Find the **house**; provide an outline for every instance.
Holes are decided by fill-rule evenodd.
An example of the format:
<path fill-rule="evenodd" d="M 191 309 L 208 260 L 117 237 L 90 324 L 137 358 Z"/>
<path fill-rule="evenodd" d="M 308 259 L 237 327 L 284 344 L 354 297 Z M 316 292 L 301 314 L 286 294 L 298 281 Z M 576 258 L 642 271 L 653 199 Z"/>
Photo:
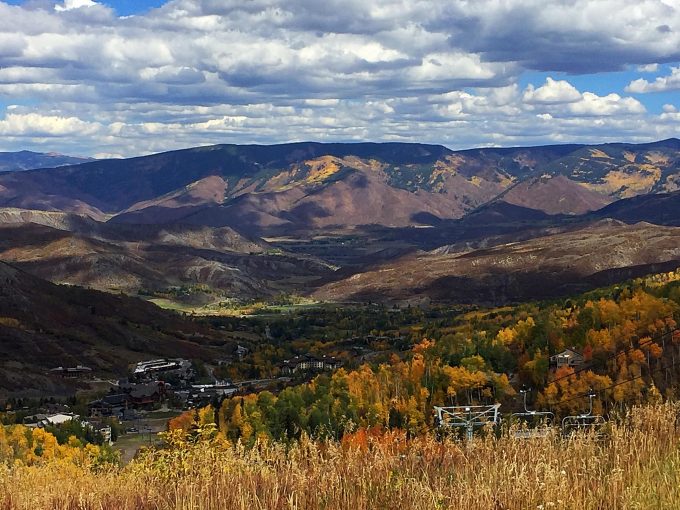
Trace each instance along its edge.
<path fill-rule="evenodd" d="M 125 393 L 119 393 L 107 395 L 98 400 L 88 403 L 89 416 L 111 416 L 118 415 L 126 409 L 127 409 L 129 404 L 128 399 L 128 395 Z"/>
<path fill-rule="evenodd" d="M 213 384 L 209 385 L 192 385 L 190 390 L 186 392 L 186 396 L 184 396 L 184 392 L 179 392 L 182 400 L 186 403 L 193 406 L 206 404 L 216 398 L 230 397 L 237 393 L 240 390 L 236 386 L 228 384 L 227 385 L 219 384 Z"/>
<path fill-rule="evenodd" d="M 79 419 L 79 416 L 71 413 L 60 413 L 48 416 L 41 422 L 42 426 L 53 425 L 58 425 L 75 420 Z"/>
<path fill-rule="evenodd" d="M 565 366 L 572 367 L 578 366 L 582 365 L 585 361 L 585 357 L 583 355 L 572 348 L 573 349 L 566 349 L 560 353 L 554 355 L 550 357 L 550 365 L 558 369 Z"/>
<path fill-rule="evenodd" d="M 227 397 L 231 396 L 238 391 L 237 387 L 231 384 L 223 383 L 215 383 L 217 384 L 203 385 L 192 385 L 191 388 L 194 392 L 206 393 L 212 396 L 223 396 Z"/>
<path fill-rule="evenodd" d="M 334 370 L 342 366 L 342 362 L 334 357 L 330 357 L 326 356 L 318 357 L 310 354 L 306 354 L 284 361 L 281 370 L 283 374 L 291 374 L 299 372 L 308 372 L 330 370 Z"/>
<path fill-rule="evenodd" d="M 141 383 L 131 383 L 125 380 L 121 380 L 115 393 L 108 394 L 100 399 L 93 401 L 88 404 L 89 416 L 118 416 L 124 414 L 127 410 L 134 409 L 147 409 L 167 398 L 168 390 L 170 386 L 162 381 L 157 381 Z"/>
<path fill-rule="evenodd" d="M 143 375 L 148 375 L 156 373 L 170 372 L 174 372 L 180 375 L 186 375 L 190 373 L 191 369 L 191 362 L 182 358 L 173 359 L 159 358 L 161 359 L 150 360 L 137 363 L 134 370 L 134 375 L 138 376 Z"/>
<path fill-rule="evenodd" d="M 46 419 L 48 415 L 40 413 L 42 414 L 37 414 L 29 416 L 25 416 L 23 419 L 23 425 L 29 428 L 37 428 L 42 421 Z"/>
<path fill-rule="evenodd" d="M 89 428 L 94 432 L 100 434 L 102 438 L 102 443 L 104 444 L 113 445 L 113 431 L 110 425 L 104 423 L 97 419 L 83 420 L 82 423 L 83 425 Z"/>
<path fill-rule="evenodd" d="M 112 445 L 113 444 L 112 437 L 112 431 L 111 426 L 106 425 L 106 426 L 95 427 L 95 430 L 101 434 L 104 444 Z"/>
<path fill-rule="evenodd" d="M 162 400 L 167 396 L 166 384 L 160 381 L 143 384 L 136 384 L 129 394 L 129 402 L 135 407 L 149 407 Z"/>

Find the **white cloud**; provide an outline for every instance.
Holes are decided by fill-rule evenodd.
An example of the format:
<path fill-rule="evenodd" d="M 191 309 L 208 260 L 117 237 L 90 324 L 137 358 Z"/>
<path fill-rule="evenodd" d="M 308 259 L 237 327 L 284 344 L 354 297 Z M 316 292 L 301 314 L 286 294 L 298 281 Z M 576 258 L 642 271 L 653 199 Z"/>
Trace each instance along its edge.
<path fill-rule="evenodd" d="M 626 92 L 639 93 L 660 92 L 672 90 L 680 90 L 680 67 L 671 67 L 671 75 L 657 77 L 652 83 L 642 78 L 632 81 L 626 88 Z"/>
<path fill-rule="evenodd" d="M 599 96 L 590 92 L 584 92 L 581 100 L 570 105 L 569 109 L 574 115 L 585 116 L 609 116 L 617 114 L 642 114 L 646 111 L 643 105 L 635 99 L 630 97 L 622 97 L 614 93 L 603 96 Z"/>
<path fill-rule="evenodd" d="M 638 72 L 647 73 L 654 73 L 658 71 L 659 67 L 660 66 L 656 63 L 652 63 L 652 64 L 641 65 L 637 67 Z"/>
<path fill-rule="evenodd" d="M 533 85 L 529 85 L 525 91 L 523 98 L 526 103 L 535 104 L 549 104 L 572 103 L 581 99 L 581 95 L 575 87 L 568 82 L 563 80 L 558 81 L 548 76 L 545 84 L 536 90 Z"/>
<path fill-rule="evenodd" d="M 86 122 L 76 117 L 65 117 L 49 115 L 46 116 L 35 113 L 19 114 L 21 113 L 8 113 L 4 119 L 0 120 L 0 135 L 16 137 L 26 136 L 45 137 L 56 137 L 73 135 L 86 136 L 94 134 L 100 127 L 95 124 L 90 122 Z"/>
<path fill-rule="evenodd" d="M 587 91 L 582 93 L 566 80 L 558 81 L 548 77 L 544 85 L 538 88 L 530 84 L 525 90 L 521 98 L 530 111 L 543 110 L 550 115 L 550 118 L 559 117 L 597 117 L 617 115 L 637 115 L 646 113 L 645 107 L 637 100 L 631 97 L 623 97 L 615 93 L 602 96 Z"/>
<path fill-rule="evenodd" d="M 64 0 L 62 5 L 58 4 L 54 7 L 56 11 L 70 11 L 68 10 L 78 9 L 82 7 L 89 7 L 97 5 L 97 3 L 91 0 Z"/>

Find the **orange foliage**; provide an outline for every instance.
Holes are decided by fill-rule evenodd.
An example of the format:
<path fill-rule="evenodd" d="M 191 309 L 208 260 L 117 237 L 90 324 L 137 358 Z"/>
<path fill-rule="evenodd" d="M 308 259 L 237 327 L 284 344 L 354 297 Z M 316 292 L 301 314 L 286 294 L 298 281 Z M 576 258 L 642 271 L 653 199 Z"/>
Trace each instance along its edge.
<path fill-rule="evenodd" d="M 195 417 L 195 413 L 192 411 L 186 411 L 180 415 L 169 420 L 168 423 L 168 430 L 178 430 L 189 431 L 194 421 Z"/>

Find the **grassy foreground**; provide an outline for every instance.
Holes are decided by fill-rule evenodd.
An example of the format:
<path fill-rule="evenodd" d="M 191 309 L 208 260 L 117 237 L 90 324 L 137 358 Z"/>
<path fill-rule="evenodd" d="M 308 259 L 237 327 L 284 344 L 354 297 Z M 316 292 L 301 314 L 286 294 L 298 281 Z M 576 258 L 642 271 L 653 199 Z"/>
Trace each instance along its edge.
<path fill-rule="evenodd" d="M 124 467 L 103 467 L 49 462 L 35 466 L 0 466 L 0 509 L 130 509 L 434 509 L 438 508 L 491 509 L 662 509 L 680 508 L 680 432 L 677 421 L 680 405 L 668 403 L 634 408 L 626 417 L 611 425 L 604 440 L 580 435 L 566 440 L 557 435 L 531 440 L 514 439 L 508 436 L 477 438 L 470 444 L 424 437 L 409 440 L 397 433 L 374 435 L 357 433 L 340 443 L 321 443 L 303 439 L 294 445 L 260 444 L 250 450 L 230 445 L 212 432 L 202 439 L 186 440 L 178 430 L 168 436 L 169 448 L 150 451 Z"/>

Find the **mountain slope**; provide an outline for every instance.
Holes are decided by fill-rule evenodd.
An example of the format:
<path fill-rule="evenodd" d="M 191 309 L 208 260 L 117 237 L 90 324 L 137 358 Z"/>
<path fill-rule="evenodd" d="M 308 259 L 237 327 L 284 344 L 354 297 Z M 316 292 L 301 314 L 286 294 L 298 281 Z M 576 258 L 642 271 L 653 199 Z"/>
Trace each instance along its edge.
<path fill-rule="evenodd" d="M 618 201 L 593 213 L 592 216 L 602 218 L 606 217 L 613 218 L 629 223 L 633 223 L 643 221 L 660 225 L 680 226 L 680 191 L 672 193 L 667 193 L 644 195 Z"/>
<path fill-rule="evenodd" d="M 245 299 L 269 296 L 284 292 L 294 292 L 302 282 L 310 281 L 332 272 L 328 266 L 312 258 L 279 253 L 262 241 L 253 241 L 227 227 L 216 228 L 186 225 L 120 225 L 100 223 L 87 219 L 59 213 L 24 212 L 0 210 L 0 237 L 0 259 L 11 262 L 39 277 L 58 283 L 65 283 L 103 290 L 136 294 L 141 291 L 163 292 L 173 288 L 203 289 L 187 295 L 186 299 L 209 299 L 209 293 Z"/>
<path fill-rule="evenodd" d="M 501 195 L 503 201 L 513 204 L 532 209 L 543 211 L 550 214 L 582 214 L 602 208 L 614 200 L 610 197 L 590 189 L 584 184 L 574 181 L 563 175 L 547 175 L 522 181 Z"/>
<path fill-rule="evenodd" d="M 119 375 L 125 373 L 129 363 L 152 356 L 181 356 L 192 358 L 212 359 L 233 345 L 226 336 L 137 299 L 74 287 L 54 285 L 0 261 L 0 394 L 40 395 L 73 392 L 73 383 L 47 375 L 47 369 L 59 366 L 72 366 L 83 364 L 92 368 L 99 374 Z"/>
<path fill-rule="evenodd" d="M 400 301 L 416 297 L 453 302 L 498 303 L 553 297 L 587 289 L 597 284 L 608 283 L 649 272 L 680 266 L 680 228 L 663 227 L 642 223 L 630 226 L 613 220 L 604 220 L 587 227 L 521 242 L 497 246 L 489 249 L 457 252 L 439 251 L 409 256 L 384 264 L 364 273 L 357 274 L 341 281 L 325 285 L 313 294 L 317 298 L 343 301 L 349 300 Z"/>

